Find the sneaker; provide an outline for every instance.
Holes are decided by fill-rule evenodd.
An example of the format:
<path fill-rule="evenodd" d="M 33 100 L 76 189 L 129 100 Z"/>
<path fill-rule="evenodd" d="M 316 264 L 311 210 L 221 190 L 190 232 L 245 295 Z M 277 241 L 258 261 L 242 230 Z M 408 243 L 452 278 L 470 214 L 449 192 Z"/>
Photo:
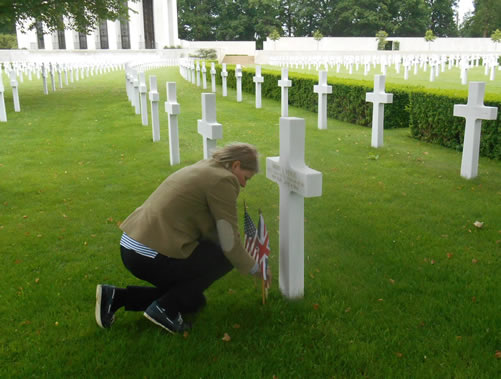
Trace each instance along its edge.
<path fill-rule="evenodd" d="M 180 313 L 177 313 L 176 317 L 172 319 L 168 317 L 165 309 L 158 305 L 157 301 L 154 301 L 146 310 L 144 313 L 144 316 L 155 324 L 160 326 L 168 331 L 173 334 L 181 333 L 190 329 L 191 327 L 189 324 L 184 322 Z"/>
<path fill-rule="evenodd" d="M 97 324 L 102 328 L 110 328 L 115 320 L 114 314 L 111 310 L 112 305 L 115 294 L 115 287 L 108 285 L 104 285 L 98 284 L 96 290 L 96 300 L 95 315 Z"/>

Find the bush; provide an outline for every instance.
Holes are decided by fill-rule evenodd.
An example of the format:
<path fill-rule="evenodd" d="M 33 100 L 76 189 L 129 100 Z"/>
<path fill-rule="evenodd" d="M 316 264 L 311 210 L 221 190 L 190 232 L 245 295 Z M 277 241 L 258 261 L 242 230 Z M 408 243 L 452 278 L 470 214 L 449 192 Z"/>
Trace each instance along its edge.
<path fill-rule="evenodd" d="M 0 34 L 0 49 L 16 49 L 18 48 L 16 35 L 12 34 Z"/>
<path fill-rule="evenodd" d="M 429 142 L 462 151 L 463 145 L 465 125 L 465 118 L 453 116 L 453 109 L 455 104 L 466 104 L 467 97 L 459 97 L 454 92 L 448 91 L 430 91 L 415 91 L 411 93 L 409 106 L 410 112 L 410 132 L 413 137 Z M 487 121 L 482 122 L 480 150 L 480 155 L 496 159 L 501 160 L 501 112 L 498 112 L 498 116 L 497 120 Z M 485 101 L 485 106 L 494 106 L 501 110 L 501 100 L 489 99 Z"/>

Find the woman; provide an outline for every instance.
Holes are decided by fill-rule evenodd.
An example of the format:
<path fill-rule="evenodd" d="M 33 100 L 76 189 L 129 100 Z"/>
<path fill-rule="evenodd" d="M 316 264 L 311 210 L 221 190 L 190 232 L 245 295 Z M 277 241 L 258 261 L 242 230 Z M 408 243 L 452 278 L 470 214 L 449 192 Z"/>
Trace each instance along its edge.
<path fill-rule="evenodd" d="M 150 196 L 143 205 L 136 209 L 120 226 L 123 232 L 120 244 L 122 261 L 127 269 L 138 278 L 149 282 L 156 287 L 129 286 L 125 288 L 99 284 L 96 293 L 96 321 L 101 328 L 109 328 L 114 321 L 114 313 L 123 306 L 125 310 L 144 311 L 145 318 L 173 333 L 183 332 L 191 327 L 182 318 L 183 313 L 195 312 L 205 305 L 204 290 L 235 267 L 242 273 L 262 276 L 259 267 L 243 247 L 238 229 L 236 204 L 239 191 L 258 170 L 258 156 L 255 147 L 248 144 L 238 143 L 229 145 L 214 152 L 212 158 L 181 169 L 169 176 Z"/>

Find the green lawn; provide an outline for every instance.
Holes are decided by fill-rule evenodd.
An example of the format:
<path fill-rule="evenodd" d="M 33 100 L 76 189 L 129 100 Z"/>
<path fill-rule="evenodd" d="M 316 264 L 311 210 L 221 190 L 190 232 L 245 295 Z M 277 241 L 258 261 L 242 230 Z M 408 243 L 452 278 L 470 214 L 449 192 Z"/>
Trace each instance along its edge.
<path fill-rule="evenodd" d="M 151 127 L 144 127 L 126 97 L 123 71 L 87 78 L 44 96 L 40 79 L 20 85 L 22 113 L 14 113 L 10 92 L 7 88 L 8 122 L 0 124 L 0 229 L 2 278 L 0 285 L 0 377 L 150 377 L 223 378 L 369 377 L 388 378 L 419 377 L 492 378 L 500 376 L 501 327 L 499 277 L 501 270 L 501 162 L 480 158 L 479 177 L 468 181 L 459 176 L 461 153 L 412 139 L 406 130 L 385 130 L 385 148 L 370 148 L 370 129 L 329 119 L 328 131 L 316 129 L 317 115 L 292 107 L 288 115 L 306 118 L 306 163 L 323 174 L 323 196 L 305 200 L 305 298 L 294 302 L 281 297 L 276 279 L 266 306 L 261 305 L 260 289 L 251 278 L 232 272 L 207 290 L 208 305 L 197 317 L 189 336 L 171 335 L 147 321 L 140 313 L 117 312 L 117 321 L 109 331 L 98 328 L 94 320 L 95 284 L 108 283 L 122 286 L 141 283 L 125 270 L 119 256 L 119 223 L 138 207 L 165 177 L 180 167 L 202 159 L 202 138 L 197 133 L 196 119 L 201 118 L 201 89 L 184 81 L 174 68 L 152 70 L 158 78 L 161 101 L 161 142 L 152 143 Z M 223 144 L 237 140 L 256 144 L 261 154 L 262 173 L 254 177 L 239 197 L 239 213 L 245 199 L 254 218 L 261 207 L 270 233 L 273 277 L 278 278 L 278 185 L 265 178 L 265 157 L 279 154 L 278 127 L 281 104 L 264 99 L 261 111 L 254 108 L 254 97 L 244 93 L 244 103 L 236 103 L 233 88 L 224 99 L 217 90 L 217 119 L 223 126 Z M 169 163 L 167 118 L 163 110 L 166 81 L 176 81 L 178 88 L 181 166 L 171 167 Z M 228 343 L 221 339 L 226 332 L 232 337 Z M 474 226 L 475 220 L 485 223 L 481 229 Z"/>

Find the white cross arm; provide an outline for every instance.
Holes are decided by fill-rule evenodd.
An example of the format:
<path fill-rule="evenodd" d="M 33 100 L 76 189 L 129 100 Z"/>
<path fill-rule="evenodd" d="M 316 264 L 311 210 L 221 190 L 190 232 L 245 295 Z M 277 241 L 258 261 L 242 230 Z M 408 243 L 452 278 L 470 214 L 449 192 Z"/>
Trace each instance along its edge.
<path fill-rule="evenodd" d="M 461 105 L 454 105 L 454 109 L 453 114 L 454 116 L 467 118 L 471 115 L 474 119 L 489 120 L 493 120 L 497 119 L 498 109 L 497 107 L 477 106 L 465 105 L 459 104 Z"/>
<path fill-rule="evenodd" d="M 332 94 L 332 86 L 330 85 L 324 85 L 318 84 L 320 85 L 314 85 L 314 93 L 323 94 Z"/>
<path fill-rule="evenodd" d="M 180 104 L 178 103 L 170 102 L 166 101 L 165 104 L 165 112 L 166 112 L 173 115 L 180 114 Z"/>
<path fill-rule="evenodd" d="M 280 157 L 268 157 L 266 160 L 266 174 L 267 178 L 279 184 L 287 186 L 291 191 L 299 194 L 304 197 L 317 197 L 322 195 L 322 173 L 303 165 L 299 167 L 282 167 L 280 160 Z"/>
<path fill-rule="evenodd" d="M 263 83 L 264 81 L 264 77 L 260 76 L 254 76 L 253 78 L 253 82 L 256 83 Z"/>
<path fill-rule="evenodd" d="M 278 86 L 283 87 L 291 87 L 292 85 L 292 81 L 290 80 L 284 80 L 280 79 L 282 80 L 278 80 Z"/>
<path fill-rule="evenodd" d="M 393 101 L 393 94 L 385 93 L 379 93 L 369 92 L 371 93 L 366 93 L 366 102 L 379 103 L 392 103 Z"/>
<path fill-rule="evenodd" d="M 209 139 L 222 139 L 223 135 L 222 131 L 222 124 L 220 124 L 216 122 L 209 122 L 202 120 L 198 120 L 198 125 L 197 129 L 198 133 Z"/>

